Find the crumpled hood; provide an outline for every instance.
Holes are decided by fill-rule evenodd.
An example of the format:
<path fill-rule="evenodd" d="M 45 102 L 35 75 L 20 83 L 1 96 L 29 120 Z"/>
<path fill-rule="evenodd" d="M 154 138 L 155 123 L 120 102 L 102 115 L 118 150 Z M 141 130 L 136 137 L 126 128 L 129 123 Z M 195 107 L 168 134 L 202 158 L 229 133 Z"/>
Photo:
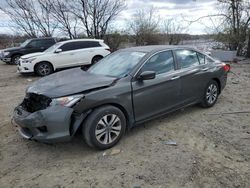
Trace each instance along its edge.
<path fill-rule="evenodd" d="M 35 82 L 27 88 L 27 93 L 34 93 L 47 96 L 47 97 L 54 98 L 70 95 L 75 94 L 94 89 L 96 89 L 110 86 L 117 78 L 108 77 L 100 75 L 95 75 L 84 71 L 79 68 L 73 68 L 75 69 L 71 69 L 59 72 L 46 77 L 42 78 Z"/>
<path fill-rule="evenodd" d="M 40 56 L 46 53 L 42 52 L 36 52 L 38 53 L 33 53 L 22 56 L 22 59 L 26 59 L 35 57 Z"/>

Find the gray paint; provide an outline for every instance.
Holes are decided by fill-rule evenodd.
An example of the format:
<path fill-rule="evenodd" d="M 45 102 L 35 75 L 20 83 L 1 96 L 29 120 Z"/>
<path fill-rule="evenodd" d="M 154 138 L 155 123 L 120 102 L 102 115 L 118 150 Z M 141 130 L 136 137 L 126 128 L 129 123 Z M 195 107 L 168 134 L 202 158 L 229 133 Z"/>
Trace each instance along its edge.
<path fill-rule="evenodd" d="M 148 53 L 126 77 L 119 79 L 103 76 L 90 74 L 79 69 L 73 69 L 58 73 L 41 79 L 28 88 L 27 92 L 31 92 L 45 95 L 51 98 L 70 95 L 83 92 L 84 96 L 73 108 L 68 108 L 59 106 L 53 107 L 27 115 L 24 110 L 22 115 L 15 115 L 15 121 L 22 127 L 28 127 L 32 130 L 38 126 L 46 125 L 49 128 L 48 135 L 39 136 L 33 136 L 33 138 L 44 142 L 65 140 L 72 137 L 84 119 L 91 111 L 97 107 L 108 104 L 116 106 L 123 111 L 127 119 L 129 128 L 140 123 L 186 106 L 201 102 L 206 86 L 211 79 L 215 79 L 219 81 L 221 86 L 221 91 L 225 87 L 227 75 L 222 68 L 223 64 L 219 62 L 183 69 L 179 69 L 179 62 L 175 61 L 175 71 L 168 73 L 157 75 L 155 79 L 142 81 L 135 78 L 140 74 L 140 69 L 147 60 L 153 55 L 161 51 L 188 48 L 175 46 L 149 46 L 145 47 L 138 47 L 121 50 L 134 51 L 140 51 Z M 174 79 L 176 77 L 179 79 Z"/>

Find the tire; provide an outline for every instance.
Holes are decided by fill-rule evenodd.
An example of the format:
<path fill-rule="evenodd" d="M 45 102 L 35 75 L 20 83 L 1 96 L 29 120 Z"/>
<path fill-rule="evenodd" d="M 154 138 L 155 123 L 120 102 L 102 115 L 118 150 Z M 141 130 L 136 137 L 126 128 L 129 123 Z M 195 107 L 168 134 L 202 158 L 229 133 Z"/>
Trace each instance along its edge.
<path fill-rule="evenodd" d="M 94 110 L 88 117 L 83 125 L 82 130 L 83 136 L 85 141 L 90 147 L 94 147 L 98 149 L 103 150 L 110 148 L 117 144 L 123 135 L 124 135 L 126 127 L 126 119 L 122 111 L 117 108 L 113 106 L 104 106 Z"/>
<path fill-rule="evenodd" d="M 95 64 L 103 58 L 102 56 L 95 56 L 92 60 L 91 64 L 94 65 Z"/>
<path fill-rule="evenodd" d="M 35 66 L 35 71 L 37 75 L 42 76 L 46 76 L 52 73 L 53 73 L 54 69 L 53 71 L 53 67 L 50 63 L 46 62 L 42 62 L 40 63 Z"/>
<path fill-rule="evenodd" d="M 211 80 L 207 85 L 205 90 L 203 100 L 201 104 L 203 107 L 208 108 L 214 106 L 217 101 L 219 94 L 219 87 L 217 82 L 213 80 Z"/>
<path fill-rule="evenodd" d="M 21 55 L 15 55 L 11 57 L 11 63 L 9 64 L 17 65 L 18 63 L 19 58 L 20 60 Z"/>

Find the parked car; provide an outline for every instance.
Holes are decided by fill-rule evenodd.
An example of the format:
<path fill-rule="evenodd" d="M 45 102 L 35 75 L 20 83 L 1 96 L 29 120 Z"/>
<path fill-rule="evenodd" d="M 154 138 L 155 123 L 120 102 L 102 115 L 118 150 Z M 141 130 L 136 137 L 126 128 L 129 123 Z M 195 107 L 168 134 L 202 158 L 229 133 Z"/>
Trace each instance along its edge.
<path fill-rule="evenodd" d="M 0 55 L 0 59 L 4 62 L 8 64 L 17 64 L 19 59 L 22 55 L 24 55 L 36 52 L 42 52 L 44 51 L 56 43 L 55 39 L 53 38 L 35 38 L 33 39 L 29 39 L 27 40 L 18 47 L 10 48 L 5 49 L 1 51 Z"/>
<path fill-rule="evenodd" d="M 80 39 L 78 40 L 71 40 L 57 43 L 42 53 L 35 53 L 27 55 L 21 57 L 18 66 L 18 71 L 21 73 L 29 73 L 34 72 L 40 76 L 44 76 L 48 75 L 52 73 L 56 70 L 59 69 L 79 66 L 93 64 L 95 63 L 110 53 L 110 49 L 102 40 L 92 39 Z"/>
<path fill-rule="evenodd" d="M 24 138 L 37 140 L 43 142 L 55 142 L 68 140 L 74 136 L 77 130 L 81 130 L 83 137 L 88 145 L 94 147 L 101 149 L 106 149 L 112 147 L 119 141 L 126 130 L 141 123 L 178 109 L 199 103 L 204 107 L 213 107 L 226 84 L 228 72 L 231 66 L 215 60 L 207 55 L 193 49 L 174 46 L 149 46 L 147 47 L 137 47 L 120 50 L 106 57 L 85 72 L 79 68 L 59 72 L 39 80 L 27 88 L 26 96 L 22 103 L 14 110 L 14 120 L 19 126 L 19 132 Z"/>

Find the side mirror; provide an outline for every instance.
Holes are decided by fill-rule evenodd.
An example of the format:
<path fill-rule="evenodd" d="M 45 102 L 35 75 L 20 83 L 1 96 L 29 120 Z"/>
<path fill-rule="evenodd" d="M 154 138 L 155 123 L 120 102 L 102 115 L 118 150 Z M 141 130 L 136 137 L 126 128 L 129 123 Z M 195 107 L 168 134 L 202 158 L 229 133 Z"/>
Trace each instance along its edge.
<path fill-rule="evenodd" d="M 138 77 L 139 80 L 150 80 L 155 78 L 156 76 L 156 72 L 152 71 L 144 71 L 146 72 L 142 72 Z"/>
<path fill-rule="evenodd" d="M 61 53 L 62 51 L 62 49 L 58 48 L 60 49 L 56 49 L 55 52 L 56 53 Z"/>

